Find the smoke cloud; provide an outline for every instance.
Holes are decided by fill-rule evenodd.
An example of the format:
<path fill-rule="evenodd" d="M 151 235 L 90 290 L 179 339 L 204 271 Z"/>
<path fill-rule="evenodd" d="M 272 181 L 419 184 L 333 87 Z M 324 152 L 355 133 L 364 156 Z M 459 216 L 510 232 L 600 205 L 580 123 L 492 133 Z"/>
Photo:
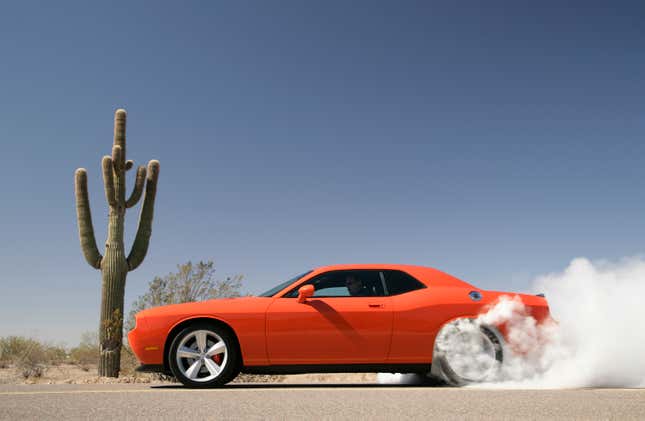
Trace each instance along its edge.
<path fill-rule="evenodd" d="M 520 299 L 511 295 L 504 297 L 486 313 L 477 318 L 476 324 L 493 324 L 506 323 L 508 331 L 504 362 L 493 381 L 474 387 L 530 388 L 627 387 L 645 387 L 645 259 L 631 258 L 615 262 L 592 262 L 584 258 L 576 258 L 563 272 L 540 276 L 534 282 L 534 292 L 545 292 L 555 322 L 538 325 L 525 309 Z M 379 382 L 414 382 L 414 377 L 379 375 Z"/>
<path fill-rule="evenodd" d="M 527 315 L 522 303 L 516 298 L 504 299 L 479 319 L 484 323 L 504 321 L 509 323 L 509 346 L 511 352 L 504 364 L 497 383 L 504 387 L 512 386 L 558 388 L 587 387 L 645 387 L 645 302 L 645 260 L 638 258 L 625 259 L 618 262 L 592 262 L 584 258 L 577 258 L 562 272 L 538 277 L 534 283 L 535 291 L 545 292 L 552 315 L 557 322 L 537 326 L 534 319 Z"/>

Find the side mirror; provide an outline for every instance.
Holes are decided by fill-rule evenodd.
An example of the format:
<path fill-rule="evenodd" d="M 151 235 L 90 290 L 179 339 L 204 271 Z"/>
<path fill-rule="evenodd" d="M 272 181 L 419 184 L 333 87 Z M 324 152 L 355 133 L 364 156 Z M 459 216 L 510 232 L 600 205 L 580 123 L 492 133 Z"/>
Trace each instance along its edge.
<path fill-rule="evenodd" d="M 309 284 L 310 285 L 305 285 L 299 288 L 298 293 L 298 303 L 305 303 L 307 299 L 313 296 L 315 290 L 313 285 Z"/>

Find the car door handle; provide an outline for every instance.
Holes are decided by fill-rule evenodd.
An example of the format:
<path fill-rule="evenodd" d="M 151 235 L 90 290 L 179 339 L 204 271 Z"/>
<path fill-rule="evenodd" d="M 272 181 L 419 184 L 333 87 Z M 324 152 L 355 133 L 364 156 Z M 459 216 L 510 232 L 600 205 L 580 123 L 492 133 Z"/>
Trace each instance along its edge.
<path fill-rule="evenodd" d="M 369 306 L 367 307 L 374 308 L 382 308 L 386 306 L 383 304 L 375 303 L 371 303 L 367 305 Z"/>

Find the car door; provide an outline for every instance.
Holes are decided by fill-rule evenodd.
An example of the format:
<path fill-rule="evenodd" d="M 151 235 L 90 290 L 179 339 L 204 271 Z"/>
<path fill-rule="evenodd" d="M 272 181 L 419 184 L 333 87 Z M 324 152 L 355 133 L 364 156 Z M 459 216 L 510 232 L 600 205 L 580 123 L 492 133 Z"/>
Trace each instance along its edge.
<path fill-rule="evenodd" d="M 272 365 L 384 363 L 388 354 L 392 329 L 392 317 L 391 300 L 380 286 L 382 277 L 379 270 L 363 270 L 359 271 L 331 271 L 320 274 L 305 283 L 315 285 L 315 295 L 300 304 L 297 299 L 297 289 L 291 291 L 280 298 L 275 299 L 268 309 L 266 315 L 268 357 Z M 354 275 L 367 285 L 359 295 L 350 295 L 346 279 L 348 275 Z"/>
<path fill-rule="evenodd" d="M 400 270 L 384 270 L 383 274 L 385 278 L 387 291 L 391 298 L 391 305 L 393 312 L 393 332 L 390 350 L 387 362 L 395 364 L 408 363 L 426 363 L 431 361 L 435 336 L 440 326 L 446 319 L 446 308 L 440 297 L 421 282 L 410 274 Z"/>

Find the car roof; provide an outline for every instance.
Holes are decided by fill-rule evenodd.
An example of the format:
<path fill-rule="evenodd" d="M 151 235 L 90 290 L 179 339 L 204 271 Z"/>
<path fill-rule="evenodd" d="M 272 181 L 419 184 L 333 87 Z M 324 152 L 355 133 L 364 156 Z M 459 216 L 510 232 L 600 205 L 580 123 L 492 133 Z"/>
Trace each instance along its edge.
<path fill-rule="evenodd" d="M 367 270 L 371 269 L 392 270 L 401 270 L 417 278 L 427 284 L 430 279 L 432 279 L 432 284 L 436 286 L 461 286 L 474 287 L 473 285 L 451 275 L 434 268 L 416 265 L 398 264 L 389 264 L 341 264 L 321 266 L 313 269 L 312 274 L 317 274 L 322 272 L 340 270 Z"/>
<path fill-rule="evenodd" d="M 342 270 L 363 269 L 403 269 L 401 270 L 410 269 L 433 269 L 428 267 L 416 265 L 399 264 L 377 263 L 373 263 L 369 264 L 344 264 L 326 265 L 317 267 L 313 270 L 318 271 Z"/>

